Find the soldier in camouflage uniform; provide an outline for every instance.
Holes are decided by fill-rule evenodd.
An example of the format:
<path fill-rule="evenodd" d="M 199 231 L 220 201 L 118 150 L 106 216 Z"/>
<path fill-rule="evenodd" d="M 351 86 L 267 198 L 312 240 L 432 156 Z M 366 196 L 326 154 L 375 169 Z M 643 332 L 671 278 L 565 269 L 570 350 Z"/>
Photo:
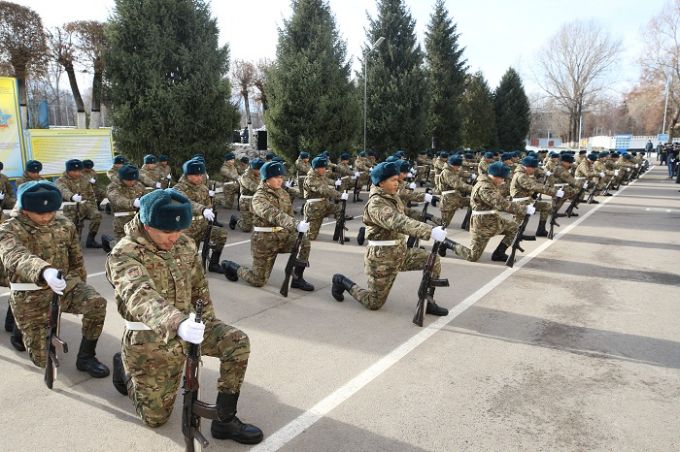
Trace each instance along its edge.
<path fill-rule="evenodd" d="M 229 226 L 233 231 L 237 227 L 243 232 L 252 232 L 253 225 L 252 214 L 252 199 L 260 183 L 260 168 L 265 164 L 263 160 L 256 158 L 251 161 L 249 169 L 239 178 L 240 194 L 239 205 L 240 219 L 233 214 L 230 219 Z"/>
<path fill-rule="evenodd" d="M 289 196 L 282 187 L 285 168 L 281 163 L 272 161 L 264 164 L 260 170 L 261 182 L 253 198 L 251 207 L 253 218 L 254 230 L 251 241 L 251 252 L 253 259 L 253 266 L 251 270 L 232 261 L 224 260 L 221 264 L 226 278 L 232 281 L 237 281 L 239 277 L 243 279 L 252 286 L 261 287 L 267 283 L 278 253 L 290 253 L 294 246 L 298 233 L 306 233 L 310 228 L 310 222 L 295 220 Z M 305 266 L 295 268 L 292 279 L 291 287 L 307 291 L 314 291 L 314 286 L 305 281 L 303 277 Z M 301 261 L 308 261 L 311 246 L 306 234 L 302 240 L 298 256 Z"/>
<path fill-rule="evenodd" d="M 64 202 L 64 215 L 74 223 L 79 229 L 77 230 L 79 238 L 82 232 L 83 220 L 89 220 L 90 221 L 86 245 L 87 248 L 100 248 L 103 246 L 95 240 L 102 218 L 97 206 L 94 191 L 90 182 L 82 178 L 82 171 L 83 165 L 81 161 L 76 159 L 72 159 L 67 161 L 65 165 L 66 170 L 62 176 L 57 179 L 56 185 L 61 192 L 63 199 L 68 200 Z"/>
<path fill-rule="evenodd" d="M 40 173 L 43 167 L 42 163 L 36 160 L 28 160 L 25 166 L 25 170 L 22 176 L 16 182 L 17 189 L 24 183 L 30 181 L 37 181 L 44 180 Z"/>
<path fill-rule="evenodd" d="M 427 154 L 427 150 L 420 150 L 416 159 L 416 165 L 417 178 L 416 182 L 422 187 L 428 182 L 429 174 L 431 170 L 432 164 L 431 160 Z"/>
<path fill-rule="evenodd" d="M 161 181 L 162 177 L 157 167 L 157 157 L 151 154 L 149 154 L 144 157 L 143 161 L 144 163 L 140 170 L 139 180 L 142 182 L 148 191 L 162 188 L 162 183 Z"/>
<path fill-rule="evenodd" d="M 323 220 L 328 215 L 333 214 L 336 219 L 341 215 L 341 208 L 340 204 L 331 204 L 340 200 L 346 200 L 350 197 L 345 193 L 341 193 L 329 186 L 326 172 L 329 162 L 325 157 L 319 156 L 312 160 L 312 168 L 308 173 L 304 183 L 304 195 L 307 201 L 304 207 L 304 216 L 310 224 L 310 229 L 308 233 L 309 240 L 316 240 Z"/>
<path fill-rule="evenodd" d="M 567 199 L 571 199 L 579 193 L 583 183 L 579 183 L 571 174 L 571 167 L 574 162 L 574 156 L 569 153 L 560 154 L 560 165 L 554 168 L 553 178 L 554 182 L 553 187 L 557 189 L 561 189 L 565 191 L 565 196 L 559 199 L 557 205 L 557 212 L 561 209 Z M 572 216 L 578 216 L 577 212 L 572 212 Z"/>
<path fill-rule="evenodd" d="M 13 189 L 8 177 L 1 172 L 4 168 L 4 164 L 0 161 L 0 211 L 9 210 L 13 208 L 16 201 Z"/>
<path fill-rule="evenodd" d="M 94 169 L 94 161 L 87 159 L 82 161 L 83 167 L 82 176 L 86 181 L 92 185 L 93 191 L 95 195 L 95 200 L 97 207 L 106 197 L 104 189 L 97 185 L 97 173 Z"/>
<path fill-rule="evenodd" d="M 24 342 L 33 363 L 41 368 L 46 366 L 46 328 L 50 303 L 54 293 L 60 294 L 60 307 L 63 312 L 83 315 L 82 324 L 83 337 L 77 357 L 76 368 L 96 378 L 106 377 L 109 373 L 108 368 L 97 360 L 95 350 L 98 339 L 102 331 L 106 313 L 106 300 L 98 294 L 94 288 L 86 284 L 86 272 L 75 227 L 71 221 L 56 214 L 62 203 L 62 197 L 58 188 L 49 181 L 26 182 L 18 190 L 18 216 L 2 223 L 0 227 L 0 259 L 9 279 L 12 292 L 10 302 L 17 326 L 23 333 Z"/>
<path fill-rule="evenodd" d="M 336 175 L 341 182 L 339 188 L 336 188 L 341 192 L 349 190 L 353 188 L 352 179 L 354 172 L 351 168 L 349 164 L 350 157 L 351 157 L 349 153 L 343 152 L 340 157 L 340 160 L 335 169 Z"/>
<path fill-rule="evenodd" d="M 472 190 L 473 186 L 466 182 L 468 174 L 461 168 L 463 160 L 460 156 L 455 155 L 448 158 L 448 167 L 442 171 L 437 179 L 436 184 L 438 190 L 442 197 L 441 212 L 441 225 L 445 228 L 449 226 L 457 209 L 463 208 L 469 206 L 469 196 Z"/>
<path fill-rule="evenodd" d="M 490 151 L 486 151 L 488 152 L 485 152 L 483 157 L 478 166 L 478 175 L 480 176 L 487 173 L 488 166 L 493 163 L 494 163 L 495 159 L 494 158 L 494 153 Z"/>
<path fill-rule="evenodd" d="M 113 222 L 113 229 L 116 240 L 120 240 L 125 234 L 124 227 L 135 215 L 140 205 L 140 199 L 145 193 L 144 185 L 139 182 L 139 171 L 134 165 L 125 165 L 119 169 L 116 183 L 112 181 L 107 188 L 107 197 L 110 199 L 114 217 Z"/>
<path fill-rule="evenodd" d="M 114 355 L 113 384 L 120 393 L 129 395 L 139 416 L 148 426 L 157 427 L 166 423 L 171 414 L 183 372 L 187 342 L 201 345 L 201 355 L 220 358 L 217 404 L 219 419 L 213 421 L 211 427 L 212 436 L 219 439 L 231 439 L 242 443 L 253 444 L 260 442 L 263 435 L 259 428 L 241 422 L 236 415 L 237 403 L 247 366 L 250 352 L 249 338 L 244 332 L 216 318 L 208 286 L 194 240 L 181 233 L 192 223 L 192 207 L 190 201 L 177 191 L 168 189 L 151 192 L 141 199 L 140 212 L 125 227 L 126 235 L 115 247 L 107 259 L 106 274 L 114 289 L 118 311 L 126 322 L 122 340 L 122 352 Z M 192 316 L 198 299 L 204 303 L 202 323 L 195 322 Z"/>
<path fill-rule="evenodd" d="M 238 180 L 239 176 L 238 170 L 235 164 L 235 157 L 234 153 L 230 152 L 225 154 L 224 158 L 224 162 L 220 169 L 220 174 L 222 178 L 222 189 L 223 193 L 222 200 L 222 205 L 227 209 L 232 209 L 234 204 L 234 200 L 239 190 L 239 184 Z"/>
<path fill-rule="evenodd" d="M 583 183 L 588 182 L 591 187 L 596 186 L 600 176 L 594 169 L 593 164 L 598 158 L 598 153 L 591 153 L 584 159 L 581 162 L 577 167 L 574 174 L 576 182 Z M 599 201 L 593 199 L 591 203 L 595 204 L 599 204 Z M 597 188 L 593 188 L 593 190 L 597 190 Z"/>
<path fill-rule="evenodd" d="M 213 209 L 214 191 L 208 189 L 202 182 L 202 178 L 206 171 L 204 163 L 199 160 L 188 160 L 183 166 L 184 177 L 172 188 L 188 198 L 191 202 L 194 217 L 190 227 L 185 233 L 194 240 L 196 248 L 204 238 L 208 225 L 207 221 L 213 222 L 215 218 L 215 213 Z M 210 246 L 211 252 L 208 269 L 211 272 L 222 273 L 219 260 L 227 239 L 227 231 L 222 227 L 212 226 L 209 244 L 203 242 L 203 246 Z"/>
<path fill-rule="evenodd" d="M 433 170 L 434 172 L 433 181 L 435 181 L 439 174 L 446 168 L 449 156 L 447 152 L 441 151 L 438 156 L 433 162 Z"/>
<path fill-rule="evenodd" d="M 249 158 L 246 156 L 242 156 L 236 164 L 239 176 L 243 175 L 248 170 L 249 166 Z"/>
<path fill-rule="evenodd" d="M 119 169 L 124 165 L 128 163 L 126 158 L 120 155 L 114 156 L 114 158 L 112 167 L 107 171 L 107 176 L 111 182 L 117 181 Z"/>
<path fill-rule="evenodd" d="M 302 151 L 299 156 L 295 163 L 297 182 L 299 189 L 303 191 L 304 181 L 307 174 L 311 168 L 310 160 L 310 156 L 308 152 Z"/>
<path fill-rule="evenodd" d="M 161 184 L 161 189 L 170 188 L 172 184 L 172 169 L 169 162 L 169 157 L 165 155 L 160 155 L 158 158 L 158 162 L 157 171 L 160 178 Z"/>
<path fill-rule="evenodd" d="M 433 197 L 430 193 L 422 192 L 416 192 L 416 183 L 412 181 L 408 183 L 407 179 L 413 176 L 410 172 L 411 167 L 409 162 L 405 160 L 400 160 L 394 161 L 394 156 L 387 159 L 387 163 L 391 162 L 398 166 L 400 172 L 399 176 L 398 189 L 397 193 L 405 207 L 405 214 L 414 220 L 422 221 L 422 209 L 411 208 L 407 207 L 413 203 L 432 203 Z M 430 221 L 437 225 L 441 224 L 441 218 L 435 216 L 431 216 Z"/>
<path fill-rule="evenodd" d="M 611 171 L 607 166 L 609 159 L 609 152 L 602 152 L 598 154 L 598 158 L 593 165 L 594 170 L 599 176 L 599 181 L 597 187 L 597 191 L 603 191 L 609 182 L 614 176 L 614 172 L 612 168 Z M 612 193 L 604 193 L 604 196 L 612 196 Z"/>
<path fill-rule="evenodd" d="M 354 165 L 355 167 L 355 177 L 357 177 L 357 173 L 359 173 L 358 178 L 356 182 L 357 187 L 361 190 L 361 189 L 369 184 L 370 178 L 370 172 L 372 165 L 370 160 L 367 156 L 366 151 L 360 151 L 355 159 Z M 363 202 L 362 198 L 357 198 L 357 202 Z"/>
<path fill-rule="evenodd" d="M 368 276 L 368 289 L 364 289 L 342 274 L 335 274 L 332 279 L 332 296 L 338 301 L 344 301 L 344 291 L 348 291 L 350 295 L 370 310 L 379 310 L 385 303 L 399 271 L 419 271 L 423 269 L 428 257 L 428 252 L 419 248 L 407 248 L 405 236 L 415 236 L 423 240 L 433 239 L 440 242 L 446 239 L 446 231 L 439 226 L 433 227 L 410 218 L 404 214 L 404 205 L 397 193 L 399 178 L 398 162 L 384 162 L 375 166 L 371 173 L 373 186 L 363 213 L 363 221 L 367 228 L 366 235 L 368 246 L 364 259 L 364 270 Z M 428 290 L 427 313 L 439 316 L 447 315 L 449 311 L 437 305 L 434 300 L 434 286 Z M 432 278 L 439 278 L 441 267 L 437 257 L 432 274 Z"/>
<path fill-rule="evenodd" d="M 471 239 L 471 244 L 469 248 L 448 239 L 440 246 L 440 255 L 445 255 L 447 249 L 451 249 L 458 255 L 469 261 L 474 262 L 478 261 L 491 238 L 499 234 L 505 236 L 492 255 L 492 261 L 506 262 L 508 256 L 505 252 L 512 242 L 519 226 L 514 220 L 506 219 L 499 215 L 499 211 L 509 212 L 513 214 L 532 214 L 536 211 L 532 205 L 525 206 L 510 202 L 502 194 L 500 187 L 505 181 L 509 174 L 509 169 L 501 162 L 493 162 L 487 169 L 488 174 L 480 176 L 471 193 L 470 202 L 473 209 L 470 227 Z"/>

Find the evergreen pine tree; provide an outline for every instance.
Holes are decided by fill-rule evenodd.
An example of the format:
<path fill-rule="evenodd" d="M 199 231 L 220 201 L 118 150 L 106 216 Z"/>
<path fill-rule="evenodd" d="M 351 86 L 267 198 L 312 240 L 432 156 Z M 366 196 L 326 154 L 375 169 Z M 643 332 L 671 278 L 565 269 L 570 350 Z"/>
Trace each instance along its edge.
<path fill-rule="evenodd" d="M 218 47 L 218 29 L 215 18 L 211 18 L 209 7 L 204 0 L 116 0 L 115 7 L 107 32 L 109 45 L 105 57 L 105 74 L 108 86 L 107 94 L 113 109 L 114 137 L 118 151 L 139 162 L 145 153 L 168 154 L 177 165 L 196 153 L 203 153 L 212 171 L 220 164 L 238 120 L 238 113 L 231 101 L 231 89 L 227 77 L 229 65 L 229 50 L 227 46 Z"/>
<path fill-rule="evenodd" d="M 292 0 L 292 16 L 279 31 L 276 63 L 267 73 L 267 91 L 268 108 L 265 116 L 269 136 L 273 147 L 293 161 L 301 150 L 316 152 L 328 150 L 335 154 L 349 149 L 358 135 L 359 130 L 360 112 L 354 87 L 349 80 L 350 65 L 346 58 L 346 44 L 340 37 L 329 4 L 324 0 Z"/>
<path fill-rule="evenodd" d="M 467 68 L 466 61 L 463 57 L 464 48 L 459 47 L 458 41 L 459 35 L 456 31 L 457 26 L 449 16 L 443 0 L 437 0 L 425 36 L 426 60 L 427 65 L 426 72 L 429 90 L 428 117 L 428 132 L 431 136 L 433 149 L 453 149 L 461 145 L 461 125 L 462 121 L 460 103 L 465 86 L 465 76 Z"/>
<path fill-rule="evenodd" d="M 426 115 L 426 79 L 422 68 L 423 54 L 414 33 L 415 23 L 403 0 L 377 0 L 378 13 L 375 19 L 369 17 L 369 26 L 367 32 L 367 45 L 364 49 L 364 60 L 371 45 L 381 37 L 387 38 L 382 45 L 368 54 L 367 79 L 368 83 L 367 110 L 367 147 L 385 153 L 401 149 L 405 150 L 412 156 L 426 145 L 425 131 Z M 364 87 L 363 71 L 359 76 L 360 80 L 359 86 Z"/>
<path fill-rule="evenodd" d="M 507 71 L 502 78 L 498 87 L 495 92 L 494 100 L 495 104 L 497 136 L 500 148 L 506 150 L 525 150 L 525 140 L 529 131 L 530 125 L 530 108 L 528 98 L 524 90 L 522 82 L 518 73 L 511 67 Z"/>
<path fill-rule="evenodd" d="M 486 148 L 490 148 L 496 146 L 496 122 L 493 97 L 492 93 L 486 81 L 481 72 L 477 73 L 469 77 L 463 97 L 462 105 L 463 113 L 463 134 L 465 146 L 473 149 Z"/>

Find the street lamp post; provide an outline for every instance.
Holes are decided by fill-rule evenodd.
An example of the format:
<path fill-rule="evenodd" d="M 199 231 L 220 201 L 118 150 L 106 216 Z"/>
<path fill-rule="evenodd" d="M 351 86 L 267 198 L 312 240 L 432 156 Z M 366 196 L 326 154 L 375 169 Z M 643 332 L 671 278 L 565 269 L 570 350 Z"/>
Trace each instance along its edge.
<path fill-rule="evenodd" d="M 369 55 L 372 51 L 376 49 L 385 41 L 385 37 L 380 37 L 375 41 L 369 49 L 365 52 L 364 59 L 364 101 L 363 118 L 364 122 L 363 127 L 363 150 L 366 151 L 367 133 L 367 60 Z"/>

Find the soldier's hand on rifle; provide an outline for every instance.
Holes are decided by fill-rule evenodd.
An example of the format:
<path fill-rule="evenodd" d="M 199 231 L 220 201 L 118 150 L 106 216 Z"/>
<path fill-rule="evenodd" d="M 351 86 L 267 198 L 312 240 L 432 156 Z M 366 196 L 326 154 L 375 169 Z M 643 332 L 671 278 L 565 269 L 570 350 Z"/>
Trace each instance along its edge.
<path fill-rule="evenodd" d="M 430 193 L 425 193 L 424 195 L 424 199 L 425 203 L 430 203 L 432 201 L 433 197 Z"/>
<path fill-rule="evenodd" d="M 342 182 L 340 178 L 338 178 L 335 182 L 335 187 L 338 187 L 342 185 Z"/>
<path fill-rule="evenodd" d="M 605 173 L 604 172 L 600 172 L 599 175 L 600 179 L 601 178 L 605 177 Z"/>
<path fill-rule="evenodd" d="M 133 206 L 134 208 L 139 209 L 141 204 L 139 198 L 135 198 L 133 202 Z"/>
<path fill-rule="evenodd" d="M 348 200 L 349 196 L 347 192 L 345 192 L 341 194 L 341 200 L 346 201 Z"/>
<path fill-rule="evenodd" d="M 63 291 L 66 287 L 66 281 L 58 276 L 59 271 L 53 268 L 49 267 L 43 270 L 42 277 L 51 289 L 54 292 L 60 295 L 63 295 Z"/>
<path fill-rule="evenodd" d="M 583 185 L 583 189 L 587 189 L 588 187 L 588 182 L 586 181 Z"/>
<path fill-rule="evenodd" d="M 292 186 L 292 182 L 289 180 L 287 180 L 284 185 L 285 185 L 286 188 L 291 188 Z"/>
<path fill-rule="evenodd" d="M 354 173 L 354 177 L 356 178 L 360 177 L 361 173 L 359 171 L 355 171 Z"/>
<path fill-rule="evenodd" d="M 431 232 L 431 236 L 433 240 L 438 242 L 442 242 L 446 239 L 447 235 L 446 231 L 443 227 L 439 226 L 438 226 L 433 228 Z"/>
<path fill-rule="evenodd" d="M 159 189 L 163 187 L 162 186 L 160 182 L 156 182 L 155 187 L 155 188 Z"/>
<path fill-rule="evenodd" d="M 526 214 L 530 216 L 531 216 L 536 212 L 536 208 L 532 205 L 527 205 Z"/>
<path fill-rule="evenodd" d="M 556 192 L 555 196 L 558 198 L 561 198 L 565 196 L 565 194 L 564 190 L 560 189 Z"/>
<path fill-rule="evenodd" d="M 409 185 L 409 189 L 414 190 L 416 189 L 416 184 L 415 182 L 411 182 Z"/>
<path fill-rule="evenodd" d="M 96 180 L 95 178 L 91 178 L 90 177 L 89 182 L 94 185 L 95 183 L 96 185 Z"/>
<path fill-rule="evenodd" d="M 0 201 L 4 200 L 5 196 L 4 193 L 0 192 Z"/>
<path fill-rule="evenodd" d="M 169 174 L 165 177 L 169 180 L 172 180 L 172 176 L 173 175 Z"/>
<path fill-rule="evenodd" d="M 214 221 L 215 217 L 215 215 L 212 208 L 205 208 L 203 212 L 203 217 L 207 220 L 211 222 Z"/>
<path fill-rule="evenodd" d="M 191 313 L 188 319 L 185 320 L 180 323 L 177 331 L 177 335 L 182 339 L 188 342 L 195 344 L 200 344 L 204 339 L 205 326 L 203 323 L 199 323 L 195 321 L 195 314 Z"/>
<path fill-rule="evenodd" d="M 298 232 L 303 233 L 305 233 L 309 230 L 310 226 L 310 223 L 304 220 L 301 220 L 296 226 L 297 233 Z"/>
<path fill-rule="evenodd" d="M 215 191 L 210 189 L 209 189 L 208 193 L 209 197 L 213 198 L 215 195 Z"/>
<path fill-rule="evenodd" d="M 82 201 L 82 196 L 78 194 L 74 194 L 71 199 L 73 202 L 77 202 L 78 203 Z"/>
<path fill-rule="evenodd" d="M 614 171 L 614 175 L 617 176 L 621 173 L 620 172 L 618 169 Z"/>
<path fill-rule="evenodd" d="M 546 177 L 550 177 L 552 174 L 552 172 L 548 171 L 546 171 L 545 174 Z"/>

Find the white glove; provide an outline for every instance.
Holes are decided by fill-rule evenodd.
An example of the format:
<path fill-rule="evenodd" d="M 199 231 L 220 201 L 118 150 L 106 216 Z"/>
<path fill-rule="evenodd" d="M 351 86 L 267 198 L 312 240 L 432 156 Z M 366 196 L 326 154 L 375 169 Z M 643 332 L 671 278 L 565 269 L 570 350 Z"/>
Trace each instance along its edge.
<path fill-rule="evenodd" d="M 416 184 L 415 182 L 411 182 L 409 185 L 409 189 L 414 190 L 416 189 Z"/>
<path fill-rule="evenodd" d="M 558 198 L 560 198 L 564 197 L 565 193 L 564 190 L 560 189 L 556 192 L 555 196 Z"/>
<path fill-rule="evenodd" d="M 172 180 L 172 176 L 173 175 L 169 174 L 165 177 L 169 180 Z"/>
<path fill-rule="evenodd" d="M 632 170 L 630 168 L 626 168 L 626 172 L 630 172 Z"/>
<path fill-rule="evenodd" d="M 587 189 L 588 187 L 588 182 L 585 182 L 583 185 L 583 189 Z"/>
<path fill-rule="evenodd" d="M 310 223 L 304 220 L 303 220 L 299 222 L 296 227 L 296 230 L 301 233 L 305 233 L 309 230 L 310 226 Z"/>
<path fill-rule="evenodd" d="M 209 180 L 210 179 L 209 174 L 206 173 L 206 179 Z"/>
<path fill-rule="evenodd" d="M 100 203 L 100 207 L 102 207 L 102 208 L 109 204 L 110 204 L 110 202 L 108 198 L 104 198 Z"/>
<path fill-rule="evenodd" d="M 545 174 L 548 178 L 549 177 L 552 175 L 552 172 L 548 171 L 546 171 Z"/>
<path fill-rule="evenodd" d="M 92 178 L 88 180 L 90 181 L 89 182 L 92 184 L 96 184 L 96 179 Z"/>
<path fill-rule="evenodd" d="M 288 180 L 285 183 L 285 187 L 287 188 L 291 188 L 292 186 L 292 182 Z"/>
<path fill-rule="evenodd" d="M 441 242 L 445 240 L 447 236 L 447 232 L 446 231 L 443 227 L 439 226 L 433 228 L 431 232 L 431 236 L 434 241 Z"/>
<path fill-rule="evenodd" d="M 354 176 L 356 178 L 360 177 L 361 173 L 359 171 L 355 171 Z"/>
<path fill-rule="evenodd" d="M 641 165 L 637 164 L 636 163 L 635 168 L 639 168 L 640 166 Z"/>
<path fill-rule="evenodd" d="M 3 201 L 5 197 L 4 193 L 0 192 L 0 202 L 2 199 Z"/>
<path fill-rule="evenodd" d="M 620 169 L 619 171 L 618 169 L 614 171 L 614 175 L 617 176 L 620 174 Z"/>
<path fill-rule="evenodd" d="M 134 208 L 139 209 L 141 204 L 139 198 L 135 198 L 133 202 L 133 206 Z"/>
<path fill-rule="evenodd" d="M 415 175 L 411 172 L 409 172 L 407 176 L 409 178 L 413 178 L 414 176 Z"/>
<path fill-rule="evenodd" d="M 191 313 L 188 319 L 185 320 L 180 323 L 177 331 L 177 335 L 182 339 L 188 342 L 195 344 L 200 344 L 204 339 L 205 326 L 203 323 L 199 323 L 195 321 L 195 314 Z"/>
<path fill-rule="evenodd" d="M 604 172 L 600 172 L 599 175 L 600 179 L 601 178 L 605 177 L 605 173 Z"/>
<path fill-rule="evenodd" d="M 342 182 L 340 178 L 338 178 L 335 182 L 335 186 L 338 187 L 342 185 Z"/>
<path fill-rule="evenodd" d="M 162 186 L 160 182 L 156 182 L 155 187 L 155 188 L 160 189 Z"/>
<path fill-rule="evenodd" d="M 215 218 L 215 215 L 212 208 L 207 208 L 203 211 L 203 215 L 205 219 L 212 222 Z"/>
<path fill-rule="evenodd" d="M 63 278 L 59 278 L 58 275 L 59 271 L 54 268 L 48 267 L 43 272 L 43 278 L 48 285 L 52 290 L 54 292 L 60 295 L 63 295 L 63 291 L 66 287 L 66 282 Z"/>
<path fill-rule="evenodd" d="M 345 192 L 341 194 L 341 200 L 346 201 L 350 198 L 349 197 L 348 193 Z"/>
<path fill-rule="evenodd" d="M 209 197 L 213 198 L 215 196 L 215 192 L 214 190 L 210 190 L 208 191 Z"/>
<path fill-rule="evenodd" d="M 531 216 L 535 213 L 536 209 L 533 205 L 527 205 L 526 214 L 527 214 Z"/>
<path fill-rule="evenodd" d="M 424 199 L 425 203 L 430 203 L 432 200 L 433 196 L 429 193 L 425 193 L 424 195 Z"/>
<path fill-rule="evenodd" d="M 82 196 L 78 194 L 74 194 L 71 199 L 73 202 L 77 202 L 78 203 L 82 201 Z"/>

